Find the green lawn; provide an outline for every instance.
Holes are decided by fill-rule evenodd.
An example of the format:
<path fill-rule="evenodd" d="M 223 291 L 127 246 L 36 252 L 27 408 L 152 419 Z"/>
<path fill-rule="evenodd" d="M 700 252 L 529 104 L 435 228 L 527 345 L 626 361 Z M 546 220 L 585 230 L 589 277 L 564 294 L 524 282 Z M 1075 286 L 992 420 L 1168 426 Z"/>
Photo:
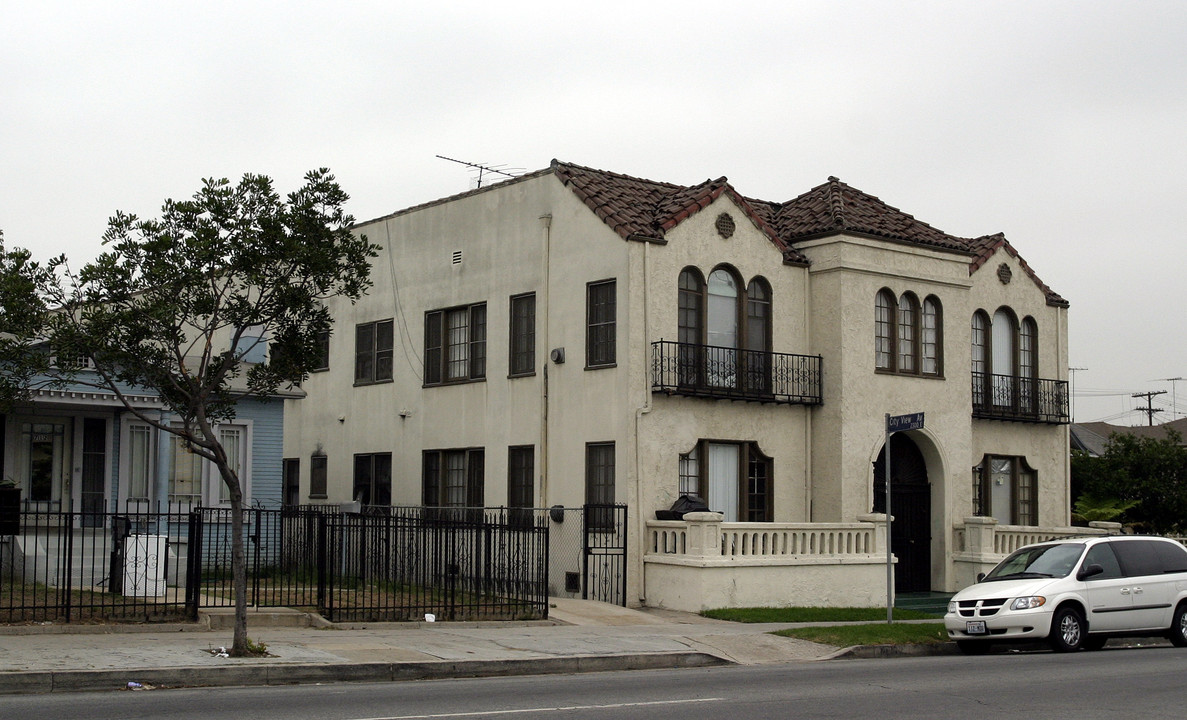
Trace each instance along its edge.
<path fill-rule="evenodd" d="M 742 608 L 709 610 L 701 613 L 707 617 L 737 622 L 760 623 L 861 623 L 828 625 L 781 630 L 773 634 L 841 647 L 857 645 L 914 644 L 936 644 L 950 642 L 942 622 L 918 623 L 898 622 L 908 620 L 936 620 L 937 615 L 904 609 L 895 609 L 893 615 L 894 623 L 886 623 L 886 608 L 838 608 L 804 607 L 769 608 Z"/>
<path fill-rule="evenodd" d="M 730 608 L 706 610 L 701 614 L 707 617 L 723 620 L 748 623 L 789 622 L 869 622 L 886 621 L 886 611 L 885 607 L 875 608 L 776 607 L 761 607 L 757 608 Z M 904 609 L 895 609 L 892 616 L 896 620 L 913 620 L 936 619 L 941 617 L 933 614 Z"/>

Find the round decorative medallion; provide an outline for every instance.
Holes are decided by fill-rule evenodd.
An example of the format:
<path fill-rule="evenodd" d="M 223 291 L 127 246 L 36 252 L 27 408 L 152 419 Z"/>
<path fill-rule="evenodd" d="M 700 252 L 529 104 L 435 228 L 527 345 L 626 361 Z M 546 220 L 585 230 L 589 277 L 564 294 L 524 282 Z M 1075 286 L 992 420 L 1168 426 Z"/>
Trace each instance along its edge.
<path fill-rule="evenodd" d="M 997 273 L 998 277 L 1002 284 L 1009 284 L 1012 278 L 1012 271 L 1007 263 L 1003 263 L 998 266 Z"/>
<path fill-rule="evenodd" d="M 735 222 L 729 213 L 721 213 L 716 219 L 716 229 L 721 236 L 726 239 L 730 238 L 735 231 L 736 227 Z"/>

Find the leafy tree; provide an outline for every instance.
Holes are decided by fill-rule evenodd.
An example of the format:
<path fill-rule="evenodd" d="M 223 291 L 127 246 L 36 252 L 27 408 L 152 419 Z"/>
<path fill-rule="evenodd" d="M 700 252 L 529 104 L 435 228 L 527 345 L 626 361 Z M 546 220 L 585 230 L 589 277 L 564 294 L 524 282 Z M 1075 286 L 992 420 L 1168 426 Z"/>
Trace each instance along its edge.
<path fill-rule="evenodd" d="M 378 248 L 350 231 L 354 219 L 343 210 L 348 197 L 327 169 L 307 173 L 304 185 L 282 200 L 269 177 L 247 174 L 237 184 L 208 178 L 189 201 L 165 201 L 159 219 L 143 219 L 117 211 L 103 237 L 107 250 L 75 275 L 61 258 L 50 264 L 54 281 L 42 285 L 43 295 L 56 310 L 48 318 L 46 338 L 57 358 L 88 358 L 93 366 L 83 373 L 59 361 L 57 371 L 114 394 L 141 421 L 180 438 L 189 450 L 215 465 L 226 488 L 234 518 L 243 517 L 243 494 L 240 480 L 222 444 L 216 424 L 234 418 L 238 401 L 250 397 L 266 399 L 283 387 L 302 382 L 318 361 L 319 336 L 330 331 L 331 319 L 324 301 L 336 296 L 357 300 L 370 286 L 370 262 Z M 246 621 L 246 570 L 243 522 L 232 522 L 232 566 L 235 601 L 234 655 L 249 654 Z M 163 418 L 140 411 L 125 394 L 131 389 L 154 389 L 172 416 Z M 269 352 L 261 363 L 246 362 L 259 353 L 263 343 Z"/>
<path fill-rule="evenodd" d="M 1183 533 L 1187 528 L 1187 447 L 1183 447 L 1181 435 L 1169 428 L 1163 438 L 1140 437 L 1126 433 L 1116 433 L 1111 436 L 1101 457 L 1092 458 L 1082 453 L 1074 453 L 1072 459 L 1072 477 L 1073 495 L 1077 503 L 1108 498 L 1115 499 L 1118 507 L 1134 503 L 1124 510 L 1125 517 L 1131 525 L 1145 532 L 1164 534 Z"/>
<path fill-rule="evenodd" d="M 48 368 L 48 356 L 33 349 L 44 329 L 47 316 L 47 305 L 38 290 L 45 285 L 50 276 L 48 270 L 32 260 L 29 251 L 20 248 L 8 250 L 4 247 L 2 230 L 0 233 L 0 409 L 7 409 L 14 401 L 26 398 L 30 389 Z"/>

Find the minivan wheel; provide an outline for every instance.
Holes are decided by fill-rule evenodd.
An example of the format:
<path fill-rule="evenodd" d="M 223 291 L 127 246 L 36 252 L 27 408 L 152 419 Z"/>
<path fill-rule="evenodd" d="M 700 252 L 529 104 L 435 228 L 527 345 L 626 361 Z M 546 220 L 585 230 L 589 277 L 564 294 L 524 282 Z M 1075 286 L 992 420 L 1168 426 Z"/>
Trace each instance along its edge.
<path fill-rule="evenodd" d="M 985 641 L 956 640 L 957 648 L 964 654 L 969 655 L 981 655 L 987 653 L 990 648 L 990 643 Z"/>
<path fill-rule="evenodd" d="M 1052 648 L 1055 652 L 1072 652 L 1080 650 L 1083 645 L 1085 637 L 1085 630 L 1084 621 L 1080 613 L 1073 607 L 1062 607 L 1057 610 L 1053 618 L 1049 641 Z"/>
<path fill-rule="evenodd" d="M 1168 633 L 1168 637 L 1172 644 L 1178 647 L 1187 647 L 1187 603 L 1181 603 L 1174 612 L 1171 627 Z"/>

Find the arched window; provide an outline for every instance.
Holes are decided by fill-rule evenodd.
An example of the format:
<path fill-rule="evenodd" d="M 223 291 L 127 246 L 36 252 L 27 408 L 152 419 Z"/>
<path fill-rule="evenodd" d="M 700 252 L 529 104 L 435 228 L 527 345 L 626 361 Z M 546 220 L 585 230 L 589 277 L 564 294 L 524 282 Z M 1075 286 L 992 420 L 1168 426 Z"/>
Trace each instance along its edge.
<path fill-rule="evenodd" d="M 884 288 L 877 293 L 875 300 L 875 332 L 874 341 L 875 367 L 878 371 L 938 377 L 942 374 L 942 316 L 940 302 L 935 296 L 929 296 L 921 303 L 913 292 L 905 292 L 896 297 L 891 290 Z"/>
<path fill-rule="evenodd" d="M 1038 326 L 1031 316 L 1019 321 L 1011 308 L 1002 306 L 995 311 L 991 319 L 986 312 L 979 310 L 973 314 L 971 340 L 973 384 L 973 401 L 975 409 L 1030 413 L 1038 411 Z"/>
<path fill-rule="evenodd" d="M 941 306 L 938 299 L 933 296 L 928 296 L 924 301 L 922 307 L 921 350 L 922 373 L 926 375 L 942 375 L 942 340 L 941 336 L 942 322 Z"/>
<path fill-rule="evenodd" d="M 726 267 L 715 268 L 704 282 L 699 270 L 690 267 L 682 270 L 679 278 L 678 321 L 680 384 L 759 391 L 770 386 L 771 317 L 772 295 L 769 283 L 762 277 L 753 278 L 742 293 L 743 284 L 736 272 Z"/>
<path fill-rule="evenodd" d="M 895 324 L 894 319 L 894 310 L 896 303 L 890 291 L 884 289 L 877 294 L 875 313 L 875 365 L 877 369 L 893 370 L 893 349 L 894 337 L 892 333 Z"/>
<path fill-rule="evenodd" d="M 919 304 L 911 293 L 905 293 L 898 299 L 898 312 L 897 353 L 898 363 L 897 368 L 899 372 L 912 374 L 918 372 Z"/>

